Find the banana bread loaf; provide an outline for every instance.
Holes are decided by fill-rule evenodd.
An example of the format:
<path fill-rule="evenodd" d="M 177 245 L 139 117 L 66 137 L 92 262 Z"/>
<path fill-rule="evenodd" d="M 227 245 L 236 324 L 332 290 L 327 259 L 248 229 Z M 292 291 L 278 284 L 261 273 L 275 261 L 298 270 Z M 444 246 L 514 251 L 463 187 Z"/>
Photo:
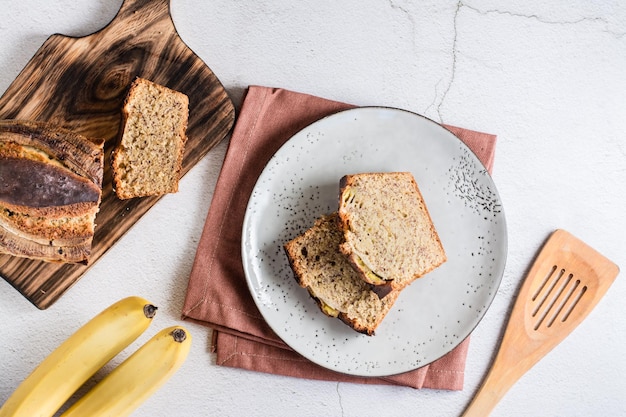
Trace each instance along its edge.
<path fill-rule="evenodd" d="M 344 176 L 340 182 L 339 217 L 345 240 L 340 246 L 340 250 L 346 257 L 365 282 L 379 287 L 379 291 L 383 296 L 389 289 L 399 290 L 445 262 L 447 258 L 443 247 L 416 182 L 411 173 L 405 172 L 394 172 L 390 173 L 367 173 Z"/>
<path fill-rule="evenodd" d="M 5 120 L 0 122 L 0 253 L 40 260 L 73 263 L 88 263 L 95 227 L 95 218 L 98 211 L 102 193 L 104 150 L 104 140 L 92 140 L 70 131 L 41 123 Z"/>
<path fill-rule="evenodd" d="M 186 132 L 188 120 L 188 97 L 184 94 L 170 89 L 142 78 L 137 78 L 132 83 L 122 109 L 122 124 L 119 141 L 112 155 L 113 188 L 120 199 L 160 195 L 177 192 L 181 171 L 185 145 L 187 140 Z"/>

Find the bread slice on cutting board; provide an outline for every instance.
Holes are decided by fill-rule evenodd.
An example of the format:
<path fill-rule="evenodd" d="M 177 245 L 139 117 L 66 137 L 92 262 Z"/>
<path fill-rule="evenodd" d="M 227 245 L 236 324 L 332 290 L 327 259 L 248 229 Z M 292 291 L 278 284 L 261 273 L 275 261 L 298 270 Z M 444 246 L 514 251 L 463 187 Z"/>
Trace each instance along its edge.
<path fill-rule="evenodd" d="M 142 78 L 136 78 L 131 85 L 122 109 L 122 122 L 119 141 L 112 155 L 113 189 L 120 199 L 161 195 L 177 192 L 180 178 L 185 147 L 187 140 L 186 131 L 188 123 L 189 101 L 187 95 Z"/>

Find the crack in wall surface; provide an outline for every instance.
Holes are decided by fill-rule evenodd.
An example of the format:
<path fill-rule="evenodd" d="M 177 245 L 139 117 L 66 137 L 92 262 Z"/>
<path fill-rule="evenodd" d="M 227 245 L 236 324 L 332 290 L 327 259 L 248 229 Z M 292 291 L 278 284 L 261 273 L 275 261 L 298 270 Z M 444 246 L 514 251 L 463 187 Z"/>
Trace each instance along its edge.
<path fill-rule="evenodd" d="M 603 17 L 586 17 L 584 16 L 576 19 L 568 20 L 553 20 L 542 17 L 536 14 L 531 14 L 517 13 L 505 10 L 493 9 L 482 10 L 476 7 L 464 4 L 463 6 L 481 15 L 485 16 L 489 14 L 505 15 L 509 16 L 535 20 L 540 23 L 550 25 L 576 25 L 584 22 L 601 23 L 606 27 L 602 32 L 610 35 L 618 39 L 620 39 L 626 36 L 626 31 L 619 32 L 608 29 L 610 22 L 609 20 Z"/>
<path fill-rule="evenodd" d="M 445 100 L 449 93 L 453 85 L 457 71 L 457 62 L 458 50 L 457 46 L 458 34 L 458 20 L 461 9 L 465 8 L 483 16 L 491 14 L 503 15 L 520 18 L 531 19 L 543 24 L 554 25 L 575 25 L 585 22 L 600 23 L 605 26 L 602 32 L 614 36 L 617 40 L 626 37 L 626 31 L 622 32 L 618 32 L 607 29 L 610 23 L 608 19 L 601 17 L 582 17 L 570 20 L 553 20 L 547 19 L 536 14 L 529 14 L 517 13 L 505 10 L 493 9 L 482 10 L 474 6 L 468 5 L 462 1 L 458 1 L 455 10 L 453 20 L 453 36 L 451 56 L 452 58 L 452 63 L 449 80 L 436 107 L 436 111 L 440 122 L 443 122 L 442 110 Z M 426 110 L 434 107 L 437 100 L 439 85 L 443 82 L 443 77 L 437 84 L 435 88 L 435 98 Z M 403 11 L 410 17 L 410 13 L 401 7 L 393 4 L 390 0 L 391 6 Z M 415 25 L 413 19 L 411 24 Z"/>
<path fill-rule="evenodd" d="M 511 11 L 495 9 L 481 10 L 476 7 L 468 5 L 464 5 L 465 7 L 482 15 L 494 14 L 503 15 L 507 15 L 513 17 L 517 17 L 536 20 L 541 23 L 556 25 L 572 25 L 587 21 L 600 22 L 607 24 L 610 23 L 605 18 L 597 17 L 583 17 L 573 20 L 550 20 L 542 17 L 536 14 L 528 14 L 511 12 Z"/>
<path fill-rule="evenodd" d="M 389 4 L 391 9 L 400 11 L 406 18 L 409 21 L 411 29 L 411 45 L 413 51 L 417 51 L 416 38 L 416 23 L 415 19 L 413 15 L 409 10 L 393 1 L 394 0 L 389 0 Z"/>
<path fill-rule="evenodd" d="M 464 5 L 460 0 L 457 4 L 453 20 L 453 31 L 452 54 L 452 65 L 450 78 L 448 83 L 443 93 L 440 101 L 437 107 L 437 113 L 439 118 L 439 122 L 443 123 L 443 120 L 441 112 L 441 108 L 454 82 L 456 73 L 457 59 L 457 35 L 458 37 L 457 23 L 459 12 Z"/>
<path fill-rule="evenodd" d="M 337 394 L 338 396 L 339 404 L 341 412 L 341 416 L 343 417 L 344 415 L 344 410 L 342 401 L 342 397 L 339 389 L 340 385 L 340 382 L 337 382 L 336 389 Z"/>

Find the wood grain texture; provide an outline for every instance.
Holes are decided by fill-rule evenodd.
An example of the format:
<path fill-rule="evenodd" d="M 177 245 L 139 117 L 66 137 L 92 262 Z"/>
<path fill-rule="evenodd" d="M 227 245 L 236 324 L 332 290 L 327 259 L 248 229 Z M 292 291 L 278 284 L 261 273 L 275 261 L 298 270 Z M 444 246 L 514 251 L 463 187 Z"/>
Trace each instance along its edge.
<path fill-rule="evenodd" d="M 158 197 L 135 199 L 122 201 L 116 197 L 111 187 L 110 154 L 117 139 L 121 118 L 121 106 L 131 81 L 138 76 L 187 94 L 190 102 L 188 137 L 183 164 L 182 175 L 189 171 L 208 151 L 226 137 L 233 125 L 235 116 L 233 104 L 220 82 L 209 68 L 180 38 L 171 19 L 168 0 L 126 0 L 113 20 L 104 28 L 93 34 L 78 38 L 56 34 L 49 37 L 0 99 L 0 119 L 23 119 L 49 122 L 75 131 L 86 136 L 105 140 L 105 167 L 102 204 L 96 219 L 97 226 L 89 265 L 55 264 L 0 255 L 0 275 L 40 309 L 48 308 L 66 291 L 150 208 L 158 201 Z"/>

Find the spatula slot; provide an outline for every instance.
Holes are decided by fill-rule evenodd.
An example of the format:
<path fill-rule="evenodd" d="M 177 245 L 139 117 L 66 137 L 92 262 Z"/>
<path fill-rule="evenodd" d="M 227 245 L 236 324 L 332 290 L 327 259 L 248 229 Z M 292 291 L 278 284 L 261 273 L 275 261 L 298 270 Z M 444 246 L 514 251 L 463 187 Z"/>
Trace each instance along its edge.
<path fill-rule="evenodd" d="M 533 301 L 537 301 L 537 297 L 539 297 L 543 292 L 543 296 L 538 303 L 535 308 L 532 314 L 532 318 L 536 316 L 553 290 L 564 274 L 566 270 L 562 269 L 556 274 L 555 273 L 558 267 L 554 266 L 551 273 L 548 276 L 546 280 L 542 285 L 540 289 L 537 293 L 535 297 L 533 297 Z M 550 306 L 548 304 L 548 309 Z"/>
<path fill-rule="evenodd" d="M 574 299 L 573 301 L 566 312 L 561 320 L 561 322 L 565 322 L 569 317 L 586 292 L 587 291 L 587 287 L 586 285 L 581 287 L 580 291 L 576 294 Z M 577 284 L 581 283 L 578 279 Z"/>
<path fill-rule="evenodd" d="M 550 278 L 554 273 L 556 271 L 557 267 L 558 266 L 554 265 L 544 279 L 543 279 L 541 284 L 535 293 L 532 298 L 532 301 L 535 301 L 538 296 L 541 292 Z"/>
<path fill-rule="evenodd" d="M 568 285 L 572 282 L 573 274 L 569 274 L 565 284 L 560 290 L 557 297 L 554 301 L 553 305 L 555 305 L 556 309 L 547 323 L 547 327 L 550 328 L 557 318 L 563 309 L 565 305 L 580 283 L 580 280 L 575 280 L 573 286 Z M 564 319 L 561 320 L 563 323 Z"/>
<path fill-rule="evenodd" d="M 546 287 L 546 292 L 540 291 L 537 293 L 536 298 L 543 293 L 543 295 L 532 312 L 532 317 L 537 319 L 534 330 L 538 330 L 544 322 L 547 329 L 550 328 L 557 320 L 560 316 L 560 322 L 563 323 L 567 320 L 583 296 L 587 289 L 586 285 L 581 286 L 581 279 L 574 279 L 573 273 L 567 274 L 565 269 L 561 269 L 557 274 L 554 274 L 557 268 L 554 268 L 549 278 L 553 277 L 553 280 L 548 279 L 542 286 L 542 290 Z"/>

